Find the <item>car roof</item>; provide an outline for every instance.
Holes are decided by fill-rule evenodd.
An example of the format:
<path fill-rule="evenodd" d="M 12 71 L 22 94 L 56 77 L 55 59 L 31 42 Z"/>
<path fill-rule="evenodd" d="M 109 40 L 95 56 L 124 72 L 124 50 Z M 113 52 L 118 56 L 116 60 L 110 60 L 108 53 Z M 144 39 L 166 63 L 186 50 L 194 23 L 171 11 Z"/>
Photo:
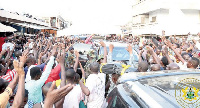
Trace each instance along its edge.
<path fill-rule="evenodd" d="M 159 71 L 143 72 L 132 72 L 126 73 L 119 78 L 118 83 L 123 83 L 129 81 L 139 81 L 137 80 L 152 78 L 157 77 L 170 76 L 179 75 L 194 74 L 200 74 L 200 70 L 196 69 L 193 69 L 189 70 L 167 70 Z"/>

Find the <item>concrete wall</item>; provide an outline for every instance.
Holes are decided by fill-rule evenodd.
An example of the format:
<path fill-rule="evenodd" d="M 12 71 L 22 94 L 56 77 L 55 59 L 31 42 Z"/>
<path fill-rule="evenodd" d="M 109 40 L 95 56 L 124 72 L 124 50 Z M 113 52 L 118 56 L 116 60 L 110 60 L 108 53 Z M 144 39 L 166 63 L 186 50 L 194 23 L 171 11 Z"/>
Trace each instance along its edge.
<path fill-rule="evenodd" d="M 183 14 L 184 12 L 185 18 L 186 18 L 188 22 L 193 23 L 200 23 L 200 18 L 199 17 L 200 13 L 199 15 L 199 10 L 182 10 Z"/>

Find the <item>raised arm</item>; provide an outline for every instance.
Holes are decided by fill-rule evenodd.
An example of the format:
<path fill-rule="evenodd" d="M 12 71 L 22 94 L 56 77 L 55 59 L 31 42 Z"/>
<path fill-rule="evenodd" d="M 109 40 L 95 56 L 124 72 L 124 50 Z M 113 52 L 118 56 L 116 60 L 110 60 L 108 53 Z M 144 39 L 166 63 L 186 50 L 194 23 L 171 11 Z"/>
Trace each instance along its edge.
<path fill-rule="evenodd" d="M 141 50 L 139 54 L 139 62 L 138 60 L 139 63 L 143 61 L 142 59 L 142 55 L 144 51 L 145 50 Z"/>
<path fill-rule="evenodd" d="M 148 46 L 147 45 L 147 49 L 151 52 L 150 53 L 154 59 L 157 64 L 161 64 L 161 60 L 160 60 L 155 52 L 154 52 L 152 47 Z"/>
<path fill-rule="evenodd" d="M 6 52 L 6 50 L 2 50 L 0 54 L 0 58 L 2 58 L 2 57 Z"/>
<path fill-rule="evenodd" d="M 64 64 L 65 58 L 64 53 L 65 55 L 65 48 L 62 48 L 62 54 L 60 55 L 58 55 L 59 63 L 61 66 L 61 83 L 60 88 L 64 87 L 66 84 L 66 79 L 65 68 Z M 62 108 L 63 107 L 64 99 L 66 98 L 64 98 L 60 99 L 57 103 L 56 101 L 56 108 Z"/>
<path fill-rule="evenodd" d="M 168 54 L 168 50 L 166 46 L 163 46 L 163 48 L 162 52 L 163 56 L 165 56 L 167 58 L 168 62 L 168 64 L 173 63 L 173 62 Z"/>
<path fill-rule="evenodd" d="M 84 85 L 84 80 L 83 79 L 79 81 L 80 86 L 83 93 L 87 96 L 91 95 L 90 94 L 90 90 Z"/>
<path fill-rule="evenodd" d="M 179 59 L 183 64 L 186 62 L 181 55 L 182 54 L 179 54 L 177 50 L 174 48 L 169 40 L 165 41 L 165 42 L 169 47 L 170 48 L 171 48 Z"/>
<path fill-rule="evenodd" d="M 12 107 L 14 108 L 18 108 L 21 107 L 22 103 L 23 105 L 24 100 L 25 86 L 25 80 L 24 78 L 25 74 L 24 69 L 24 65 L 27 59 L 27 55 L 22 55 L 24 56 L 20 57 L 20 62 L 19 62 L 15 60 L 14 59 L 13 65 L 14 63 L 14 67 L 17 72 L 19 76 L 18 87 L 16 95 L 14 98 L 13 105 Z"/>
<path fill-rule="evenodd" d="M 133 64 L 134 60 L 132 48 L 132 46 L 133 45 L 129 44 L 127 49 L 126 49 L 129 53 L 130 57 L 129 60 L 129 64 L 133 66 L 134 62 Z"/>
<path fill-rule="evenodd" d="M 18 75 L 15 75 L 14 79 L 12 80 L 4 91 L 4 92 L 0 94 L 0 106 L 1 108 L 5 108 L 7 104 L 10 97 L 11 97 L 16 86 L 18 81 Z"/>
<path fill-rule="evenodd" d="M 106 44 L 102 41 L 100 43 L 101 45 L 104 49 L 104 56 L 103 63 L 106 63 L 107 61 L 107 51 Z"/>
<path fill-rule="evenodd" d="M 47 91 L 47 96 L 46 96 L 44 104 L 44 108 L 53 108 L 53 104 L 57 102 L 61 99 L 65 97 L 73 88 L 74 87 L 70 84 L 66 85 L 67 86 L 62 87 L 59 89 L 54 90 L 55 85 L 56 85 L 55 81 L 54 81 L 51 86 L 48 92 Z"/>
<path fill-rule="evenodd" d="M 82 75 L 82 79 L 85 79 L 85 72 L 83 68 L 81 63 L 79 61 L 79 63 L 81 69 Z"/>
<path fill-rule="evenodd" d="M 77 72 L 78 65 L 79 59 L 79 54 L 76 50 L 75 52 L 76 58 L 74 66 L 74 71 Z"/>
<path fill-rule="evenodd" d="M 113 62 L 112 56 L 113 48 L 114 50 L 114 46 L 115 45 L 111 44 L 109 46 L 109 52 L 107 58 L 107 63 L 109 63 Z"/>
<path fill-rule="evenodd" d="M 42 73 L 42 75 L 39 80 L 36 81 L 37 84 L 42 87 L 43 85 L 47 79 L 52 69 L 52 67 L 55 61 L 55 57 L 57 54 L 56 48 L 58 47 L 54 47 L 52 53 L 52 54 L 48 63 L 47 64 L 45 71 Z"/>

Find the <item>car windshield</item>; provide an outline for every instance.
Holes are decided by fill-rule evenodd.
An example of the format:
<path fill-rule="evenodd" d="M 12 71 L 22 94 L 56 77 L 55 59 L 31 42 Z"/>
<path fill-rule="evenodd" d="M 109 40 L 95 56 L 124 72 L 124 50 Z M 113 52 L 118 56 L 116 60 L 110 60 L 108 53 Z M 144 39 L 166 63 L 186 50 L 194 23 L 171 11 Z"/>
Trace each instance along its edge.
<path fill-rule="evenodd" d="M 124 48 L 126 47 L 116 47 L 113 49 L 112 58 L 112 59 L 117 61 L 122 60 L 129 60 L 130 56 L 129 52 Z M 133 51 L 134 61 L 138 62 L 138 57 L 137 53 L 133 48 Z M 104 50 L 102 47 L 100 50 L 100 54 L 103 54 Z M 109 51 L 109 49 L 107 46 L 107 51 Z"/>
<path fill-rule="evenodd" d="M 90 44 L 76 43 L 78 44 L 74 44 L 73 46 L 75 50 L 83 52 L 85 51 L 86 52 L 90 50 L 91 50 L 92 45 Z"/>

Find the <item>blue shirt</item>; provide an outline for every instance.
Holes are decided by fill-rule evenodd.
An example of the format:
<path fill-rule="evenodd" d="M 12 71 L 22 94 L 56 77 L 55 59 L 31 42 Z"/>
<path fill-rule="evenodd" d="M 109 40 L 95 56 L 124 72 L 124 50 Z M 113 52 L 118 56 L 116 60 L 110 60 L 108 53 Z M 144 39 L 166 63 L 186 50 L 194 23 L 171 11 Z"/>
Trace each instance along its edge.
<path fill-rule="evenodd" d="M 28 100 L 30 100 L 34 103 L 39 103 L 43 101 L 42 92 L 42 87 L 47 79 L 52 69 L 52 67 L 54 63 L 54 58 L 52 55 L 50 58 L 50 61 L 48 62 L 45 70 L 42 74 L 39 80 L 33 80 L 31 79 L 30 81 L 26 82 L 25 87 L 26 90 L 28 90 Z"/>

